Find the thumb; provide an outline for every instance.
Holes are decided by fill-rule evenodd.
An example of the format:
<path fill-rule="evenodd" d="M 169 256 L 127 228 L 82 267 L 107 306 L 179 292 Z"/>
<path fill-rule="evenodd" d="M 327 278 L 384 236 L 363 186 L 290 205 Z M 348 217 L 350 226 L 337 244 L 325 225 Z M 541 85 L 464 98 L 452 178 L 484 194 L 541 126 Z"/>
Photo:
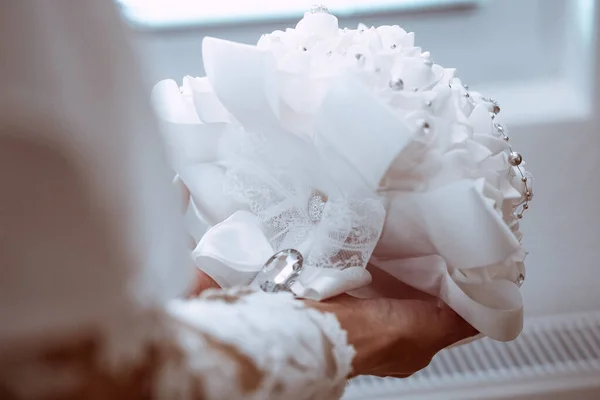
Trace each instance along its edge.
<path fill-rule="evenodd" d="M 196 279 L 193 287 L 191 291 L 188 296 L 194 298 L 192 297 L 197 297 L 204 291 L 212 288 L 216 289 L 220 289 L 220 286 L 208 275 L 202 271 L 198 269 L 196 272 Z"/>

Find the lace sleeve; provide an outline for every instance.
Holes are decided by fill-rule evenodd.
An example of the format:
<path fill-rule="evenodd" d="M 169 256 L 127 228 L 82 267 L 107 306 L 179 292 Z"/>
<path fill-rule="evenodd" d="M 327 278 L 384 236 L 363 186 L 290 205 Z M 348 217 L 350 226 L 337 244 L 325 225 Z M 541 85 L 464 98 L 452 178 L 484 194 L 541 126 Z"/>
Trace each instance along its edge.
<path fill-rule="evenodd" d="M 327 314 L 308 308 L 288 294 L 269 294 L 238 289 L 227 291 L 209 291 L 199 299 L 173 302 L 167 309 L 172 322 L 173 344 L 181 350 L 181 358 L 168 358 L 160 368 L 156 382 L 157 398 L 194 398 L 196 393 L 203 393 L 199 397 L 207 400 L 228 399 L 336 399 L 342 396 L 354 352 L 347 344 L 346 335 L 333 315 Z"/>

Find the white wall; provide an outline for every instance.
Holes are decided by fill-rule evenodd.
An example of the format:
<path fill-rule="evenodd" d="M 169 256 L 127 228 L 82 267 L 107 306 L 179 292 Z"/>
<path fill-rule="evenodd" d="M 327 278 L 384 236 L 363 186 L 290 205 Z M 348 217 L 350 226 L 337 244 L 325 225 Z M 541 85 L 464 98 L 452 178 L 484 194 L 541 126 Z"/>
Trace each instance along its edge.
<path fill-rule="evenodd" d="M 499 100 L 509 126 L 512 143 L 525 157 L 529 169 L 535 176 L 535 199 L 523 222 L 526 246 L 531 253 L 528 259 L 528 279 L 523 288 L 528 314 L 537 315 L 600 308 L 600 188 L 600 139 L 598 90 L 597 35 L 594 31 L 600 5 L 596 0 L 489 0 L 472 9 L 379 16 L 360 19 L 369 25 L 398 24 L 416 32 L 417 44 L 431 51 L 436 62 L 448 67 L 457 67 L 463 81 Z M 201 43 L 203 36 L 214 36 L 253 44 L 262 33 L 291 26 L 290 21 L 284 23 L 186 29 L 178 31 L 155 31 L 137 32 L 141 54 L 149 66 L 146 73 L 150 81 L 202 74 Z M 339 21 L 342 26 L 355 27 L 359 19 Z"/>

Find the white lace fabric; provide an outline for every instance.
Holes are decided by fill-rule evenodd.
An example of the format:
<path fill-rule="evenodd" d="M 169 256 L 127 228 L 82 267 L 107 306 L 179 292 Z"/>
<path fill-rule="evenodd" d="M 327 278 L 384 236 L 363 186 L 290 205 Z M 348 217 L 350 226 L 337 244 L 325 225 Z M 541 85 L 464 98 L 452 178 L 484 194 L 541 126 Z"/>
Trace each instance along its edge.
<path fill-rule="evenodd" d="M 159 380 L 160 398 L 173 398 L 175 394 L 186 396 L 194 379 L 200 378 L 205 392 L 205 399 L 307 399 L 335 399 L 342 396 L 354 351 L 347 343 L 345 334 L 334 315 L 321 313 L 309 308 L 286 293 L 270 294 L 259 292 L 248 294 L 247 289 L 238 290 L 225 291 L 209 291 L 198 300 L 173 302 L 168 311 L 177 320 L 188 325 L 178 330 L 179 340 L 188 353 L 186 365 L 177 373 L 164 369 Z M 213 338 L 225 346 L 231 346 L 238 354 L 237 359 L 223 353 L 219 346 L 208 346 L 206 337 Z M 239 375 L 249 374 L 256 380 L 245 386 Z M 179 385 L 168 379 L 172 375 L 179 378 Z M 241 355 L 247 362 L 240 362 Z M 202 336 L 193 333 L 196 329 Z"/>
<path fill-rule="evenodd" d="M 65 346 L 51 345 L 45 346 L 42 339 L 26 352 L 21 351 L 16 358 L 6 357 L 0 360 L 0 394 L 6 399 L 30 399 L 121 398 L 128 396 L 135 398 L 225 400 L 293 399 L 302 400 L 327 400 L 341 398 L 355 351 L 347 344 L 346 335 L 334 315 L 322 313 L 307 307 L 287 293 L 269 294 L 239 289 L 226 291 L 214 290 L 205 292 L 199 299 L 172 301 L 164 312 L 150 312 L 138 321 L 129 321 L 133 325 L 126 336 L 122 325 L 120 339 L 129 345 L 127 358 L 121 353 L 119 362 L 108 362 L 111 344 L 106 332 L 100 332 L 97 351 L 90 353 L 80 340 L 69 340 Z M 136 329 L 143 325 L 147 330 Z"/>
<path fill-rule="evenodd" d="M 227 166 L 226 176 L 223 184 L 225 193 L 248 207 L 251 212 L 259 217 L 262 222 L 264 231 L 275 252 L 286 249 L 302 247 L 306 248 L 305 258 L 311 267 L 342 270 L 354 267 L 365 268 L 381 234 L 385 213 L 381 200 L 374 194 L 367 191 L 349 192 L 339 185 L 328 173 L 326 158 L 319 157 L 314 149 L 293 138 L 277 137 L 240 132 L 226 141 L 223 147 L 227 149 L 221 162 Z M 310 213 L 310 200 L 316 196 L 323 200 L 323 211 L 316 217 Z"/>

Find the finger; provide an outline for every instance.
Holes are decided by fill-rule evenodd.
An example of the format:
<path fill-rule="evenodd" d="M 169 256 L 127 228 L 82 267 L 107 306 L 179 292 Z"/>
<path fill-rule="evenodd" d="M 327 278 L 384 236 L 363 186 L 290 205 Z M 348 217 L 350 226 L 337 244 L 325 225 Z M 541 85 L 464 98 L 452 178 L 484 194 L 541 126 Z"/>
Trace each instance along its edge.
<path fill-rule="evenodd" d="M 200 295 L 204 291 L 208 289 L 220 289 L 220 286 L 208 275 L 202 271 L 198 269 L 196 273 L 195 283 L 188 297 L 196 297 Z"/>
<path fill-rule="evenodd" d="M 398 324 L 402 330 L 409 333 L 410 336 L 417 338 L 424 346 L 437 352 L 455 343 L 470 337 L 477 335 L 478 332 L 452 309 L 445 305 L 441 305 L 437 302 L 413 300 L 405 300 L 400 303 L 402 310 L 402 318 L 398 319 Z"/>

